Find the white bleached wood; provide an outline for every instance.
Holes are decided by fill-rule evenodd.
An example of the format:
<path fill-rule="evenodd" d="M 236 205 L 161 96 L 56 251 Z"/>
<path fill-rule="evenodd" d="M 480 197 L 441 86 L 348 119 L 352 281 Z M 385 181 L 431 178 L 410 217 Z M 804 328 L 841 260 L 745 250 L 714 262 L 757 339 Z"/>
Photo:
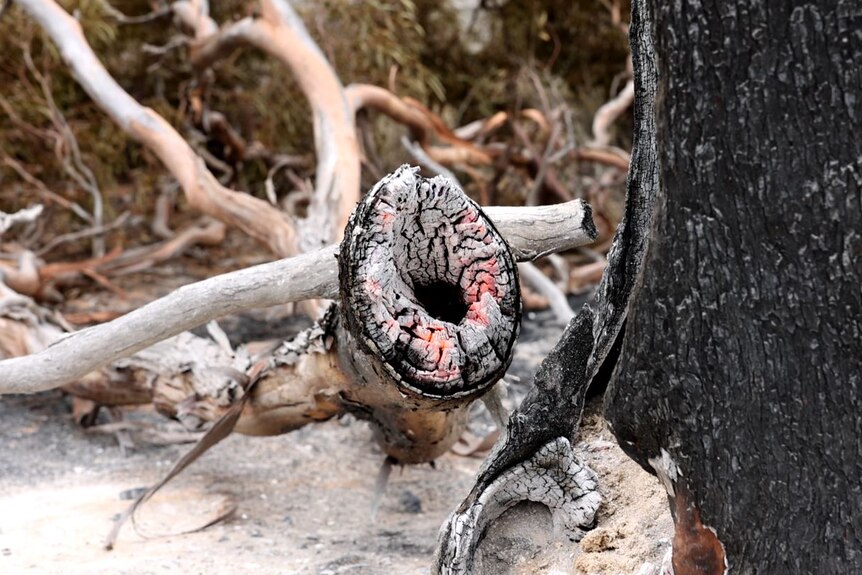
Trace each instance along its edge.
<path fill-rule="evenodd" d="M 495 224 L 511 248 L 515 257 L 520 261 L 531 261 L 548 254 L 569 249 L 575 245 L 582 246 L 593 242 L 597 234 L 592 218 L 592 211 L 589 205 L 580 200 L 573 200 L 560 204 L 530 207 L 483 207 L 485 212 Z"/>
<path fill-rule="evenodd" d="M 550 308 L 561 323 L 567 324 L 575 314 L 568 302 L 565 294 L 556 284 L 534 265 L 530 262 L 523 262 L 518 265 L 520 276 L 524 280 L 538 293 L 547 298 Z"/>

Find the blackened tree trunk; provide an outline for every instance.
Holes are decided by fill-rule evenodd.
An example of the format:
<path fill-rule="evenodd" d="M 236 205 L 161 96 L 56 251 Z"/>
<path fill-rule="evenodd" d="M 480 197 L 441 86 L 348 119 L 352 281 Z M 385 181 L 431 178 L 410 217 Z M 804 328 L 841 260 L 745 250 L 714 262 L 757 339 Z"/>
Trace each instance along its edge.
<path fill-rule="evenodd" d="M 639 283 L 629 303 L 624 338 L 616 372 L 606 394 L 606 416 L 626 453 L 666 482 L 675 516 L 674 563 L 676 575 L 699 573 L 862 573 L 862 135 L 862 7 L 857 0 L 757 2 L 737 0 L 691 2 L 636 1 L 632 40 L 651 34 L 657 71 L 655 155 L 660 176 L 650 241 Z M 652 65 L 651 54 L 635 54 L 635 68 Z"/>

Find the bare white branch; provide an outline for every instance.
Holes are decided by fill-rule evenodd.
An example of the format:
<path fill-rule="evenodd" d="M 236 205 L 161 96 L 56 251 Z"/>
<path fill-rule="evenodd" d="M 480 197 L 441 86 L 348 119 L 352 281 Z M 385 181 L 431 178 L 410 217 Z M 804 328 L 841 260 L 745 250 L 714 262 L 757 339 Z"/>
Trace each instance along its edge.
<path fill-rule="evenodd" d="M 593 138 L 594 145 L 599 146 L 608 146 L 611 140 L 610 127 L 613 123 L 634 101 L 635 92 L 634 87 L 634 80 L 629 80 L 621 92 L 615 97 L 600 107 L 596 113 L 592 124 Z"/>
<path fill-rule="evenodd" d="M 249 309 L 319 298 L 334 299 L 338 296 L 337 246 L 331 246 L 315 252 L 264 264 L 225 274 L 182 287 L 168 295 L 115 320 L 68 335 L 42 351 L 32 355 L 0 361 L 0 393 L 31 393 L 54 388 L 75 380 L 117 359 L 130 355 L 155 343 L 223 316 Z M 596 236 L 589 209 L 580 199 L 561 205 L 524 208 L 489 207 L 484 210 L 519 260 L 527 260 L 542 254 L 569 249 L 591 243 Z"/>
<path fill-rule="evenodd" d="M 531 261 L 548 254 L 592 243 L 597 234 L 592 217 L 592 208 L 581 200 L 573 200 L 560 204 L 530 207 L 483 207 L 484 211 L 496 225 L 519 261 Z"/>
<path fill-rule="evenodd" d="M 10 214 L 0 211 L 0 236 L 15 224 L 20 223 L 29 223 L 35 221 L 43 211 L 43 206 L 39 204 Z"/>

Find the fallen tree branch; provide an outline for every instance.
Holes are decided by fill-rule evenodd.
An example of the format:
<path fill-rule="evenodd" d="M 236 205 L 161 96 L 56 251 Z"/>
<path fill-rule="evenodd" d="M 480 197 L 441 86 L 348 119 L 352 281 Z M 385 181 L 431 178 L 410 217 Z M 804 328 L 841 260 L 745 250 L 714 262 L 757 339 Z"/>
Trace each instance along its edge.
<path fill-rule="evenodd" d="M 351 84 L 345 89 L 346 97 L 354 114 L 364 109 L 371 109 L 385 114 L 397 122 L 408 127 L 418 143 L 433 161 L 445 165 L 451 165 L 460 163 L 486 165 L 492 163 L 492 157 L 485 151 L 471 142 L 458 137 L 432 112 L 415 100 L 408 98 L 400 98 L 384 88 L 366 84 Z M 444 147 L 431 145 L 432 136 L 450 145 Z"/>
<path fill-rule="evenodd" d="M 353 111 L 350 106 L 343 86 L 325 56 L 308 33 L 302 21 L 285 0 L 261 0 L 261 14 L 257 17 L 249 17 L 213 30 L 214 23 L 207 23 L 204 31 L 196 34 L 197 39 L 191 47 L 190 56 L 193 64 L 201 69 L 207 67 L 242 45 L 252 45 L 278 59 L 291 70 L 312 108 L 317 159 L 315 191 L 305 220 L 300 224 L 307 233 L 301 239 L 307 249 L 336 241 L 360 196 L 360 158 Z"/>
<path fill-rule="evenodd" d="M 79 378 L 101 366 L 163 340 L 222 316 L 244 310 L 318 298 L 335 299 L 338 294 L 337 246 L 331 246 L 315 252 L 264 264 L 225 274 L 182 287 L 166 296 L 111 322 L 72 333 L 38 354 L 0 362 L 0 393 L 30 393 L 54 388 Z M 530 208 L 489 207 L 486 212 L 511 248 L 515 258 L 522 261 L 532 260 L 542 255 L 591 243 L 596 238 L 590 208 L 579 199 L 563 204 Z"/>
<path fill-rule="evenodd" d="M 175 258 L 192 246 L 199 245 L 211 246 L 220 244 L 224 239 L 226 231 L 225 225 L 221 222 L 204 217 L 201 223 L 187 228 L 176 234 L 172 238 L 153 245 L 142 246 L 125 252 L 121 255 L 98 268 L 99 272 L 108 273 L 114 275 L 135 273 L 152 267 L 162 262 Z"/>
<path fill-rule="evenodd" d="M 634 102 L 635 90 L 634 80 L 630 79 L 626 84 L 620 93 L 600 107 L 596 113 L 592 125 L 593 139 L 593 143 L 598 146 L 609 146 L 611 139 L 610 128 L 614 121 L 622 115 Z"/>
<path fill-rule="evenodd" d="M 596 147 L 582 147 L 573 151 L 574 157 L 579 160 L 595 162 L 611 166 L 616 167 L 623 171 L 627 171 L 630 163 L 630 155 L 622 149 L 611 147 L 606 147 L 602 148 Z"/>
<path fill-rule="evenodd" d="M 65 233 L 55 237 L 36 251 L 36 255 L 40 256 L 44 255 L 60 245 L 96 235 L 103 235 L 109 232 L 124 226 L 131 218 L 130 212 L 123 212 L 110 223 L 90 228 L 76 232 Z"/>
<path fill-rule="evenodd" d="M 10 214 L 0 211 L 0 237 L 15 224 L 24 223 L 30 223 L 36 220 L 43 211 L 43 205 L 36 205 L 29 208 L 23 209 Z"/>

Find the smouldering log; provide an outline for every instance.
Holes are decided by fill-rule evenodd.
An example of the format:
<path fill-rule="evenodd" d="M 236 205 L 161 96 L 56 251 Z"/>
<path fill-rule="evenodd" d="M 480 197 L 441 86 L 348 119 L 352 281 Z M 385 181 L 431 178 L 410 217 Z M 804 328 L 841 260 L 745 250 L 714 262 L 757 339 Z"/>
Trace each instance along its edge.
<path fill-rule="evenodd" d="M 350 410 L 372 421 L 385 453 L 401 462 L 429 461 L 446 451 L 462 435 L 470 402 L 501 378 L 510 362 L 520 320 L 520 295 L 515 260 L 501 236 L 475 203 L 444 178 L 423 179 L 416 174 L 417 170 L 404 166 L 376 185 L 356 210 L 346 230 L 339 257 L 341 314 L 347 334 L 341 336 L 339 354 L 343 371 L 354 375 L 355 382 L 342 393 Z"/>
<path fill-rule="evenodd" d="M 401 463 L 429 462 L 447 450 L 462 435 L 470 403 L 497 382 L 508 365 L 517 331 L 520 306 L 515 258 L 504 239 L 508 235 L 522 258 L 585 243 L 595 236 L 587 206 L 577 203 L 557 209 L 574 217 L 550 225 L 540 223 L 543 208 L 495 209 L 496 226 L 468 197 L 442 177 L 426 180 L 406 165 L 377 185 L 355 212 L 341 247 L 341 311 L 329 313 L 319 325 L 263 357 L 266 363 L 236 427 L 237 431 L 257 435 L 279 434 L 347 411 L 370 421 L 384 451 Z M 209 313 L 219 315 L 253 306 L 339 295 L 334 247 L 319 252 L 235 272 L 189 286 L 117 320 L 69 335 L 36 354 L 0 362 L 0 387 L 4 392 L 44 390 L 77 379 L 106 363 L 162 339 L 176 329 L 187 329 L 205 322 Z M 149 396 L 159 410 L 193 427 L 220 418 L 244 394 L 246 375 L 256 363 L 244 348 L 227 352 L 211 341 L 185 333 L 112 364 L 110 371 L 123 375 L 123 389 L 111 390 L 103 378 L 67 387 L 73 393 L 109 404 L 134 396 L 136 403 Z"/>
<path fill-rule="evenodd" d="M 367 352 L 382 359 L 387 372 L 406 390 L 425 397 L 446 398 L 477 394 L 505 371 L 517 333 L 520 315 L 520 298 L 516 263 L 502 237 L 473 201 L 440 176 L 429 180 L 419 177 L 414 169 L 405 166 L 378 183 L 354 213 L 345 233 L 340 255 L 340 298 L 347 326 Z"/>

